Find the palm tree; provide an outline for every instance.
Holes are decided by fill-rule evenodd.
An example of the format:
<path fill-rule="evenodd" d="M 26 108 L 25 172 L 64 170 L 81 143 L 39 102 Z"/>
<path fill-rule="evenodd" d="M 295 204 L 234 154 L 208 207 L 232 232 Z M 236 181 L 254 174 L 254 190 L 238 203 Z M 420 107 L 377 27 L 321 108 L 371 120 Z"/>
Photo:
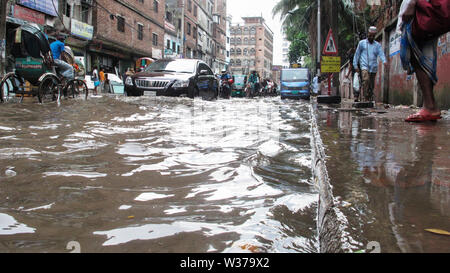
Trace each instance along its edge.
<path fill-rule="evenodd" d="M 292 42 L 300 36 L 299 33 L 306 33 L 305 42 L 309 44 L 309 53 L 314 59 L 317 55 L 317 15 L 317 0 L 279 0 L 272 11 L 274 15 L 280 15 L 283 21 L 283 25 L 288 39 Z M 367 18 L 364 13 L 358 13 L 355 11 L 353 1 L 345 0 L 333 0 L 337 2 L 337 9 L 339 30 L 334 30 L 335 38 L 337 40 L 341 55 L 346 52 L 349 48 L 353 47 L 358 40 L 357 33 L 359 29 L 364 29 L 364 19 Z M 321 38 L 321 44 L 323 44 L 329 29 L 332 25 L 331 21 L 332 15 L 331 10 L 322 4 L 321 11 Z"/>

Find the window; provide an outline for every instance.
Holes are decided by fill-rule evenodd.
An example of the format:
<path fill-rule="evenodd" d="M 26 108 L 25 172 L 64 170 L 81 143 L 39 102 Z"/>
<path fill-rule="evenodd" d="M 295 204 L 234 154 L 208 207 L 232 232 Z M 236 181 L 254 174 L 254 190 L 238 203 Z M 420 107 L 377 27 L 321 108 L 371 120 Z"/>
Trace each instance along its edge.
<path fill-rule="evenodd" d="M 167 40 L 166 47 L 168 49 L 170 49 L 171 45 L 171 41 L 169 40 Z"/>
<path fill-rule="evenodd" d="M 235 55 L 235 49 L 233 48 L 230 49 L 230 54 L 233 55 Z"/>
<path fill-rule="evenodd" d="M 197 17 L 198 7 L 196 4 L 194 7 L 194 16 Z"/>
<path fill-rule="evenodd" d="M 206 70 L 208 73 L 208 75 L 213 75 L 213 73 L 211 69 L 205 64 L 204 63 L 200 63 L 198 67 L 198 72 L 203 71 L 201 70 Z"/>
<path fill-rule="evenodd" d="M 116 16 L 117 20 L 117 30 L 120 32 L 125 32 L 125 18 L 124 18 L 120 16 Z"/>
<path fill-rule="evenodd" d="M 82 5 L 81 16 L 81 18 L 82 22 L 86 23 L 90 23 L 88 22 L 89 12 L 89 8 L 90 10 L 89 6 L 85 5 Z"/>
<path fill-rule="evenodd" d="M 152 42 L 153 46 L 158 46 L 158 35 L 154 33 L 153 32 L 153 37 Z"/>
<path fill-rule="evenodd" d="M 187 23 L 187 35 L 191 35 L 191 24 L 189 23 Z"/>
<path fill-rule="evenodd" d="M 239 47 L 236 51 L 237 56 L 238 55 L 241 55 L 242 53 L 241 49 Z"/>
<path fill-rule="evenodd" d="M 166 13 L 166 20 L 171 23 L 172 23 L 173 17 L 172 13 L 168 11 Z"/>
<path fill-rule="evenodd" d="M 71 13 L 72 7 L 69 3 L 66 3 L 64 13 L 65 16 L 70 17 L 71 17 Z"/>
<path fill-rule="evenodd" d="M 172 48 L 174 52 L 176 49 L 176 43 L 174 42 L 172 42 Z"/>
<path fill-rule="evenodd" d="M 249 39 L 248 38 L 244 38 L 244 45 L 248 45 L 249 43 Z"/>
<path fill-rule="evenodd" d="M 143 40 L 144 34 L 143 35 L 144 26 L 142 24 L 138 24 L 138 38 L 139 40 Z"/>
<path fill-rule="evenodd" d="M 153 8 L 155 13 L 158 13 L 158 2 L 159 1 L 155 0 L 153 2 Z"/>
<path fill-rule="evenodd" d="M 188 11 L 191 12 L 192 12 L 192 1 L 190 0 L 188 0 Z"/>
<path fill-rule="evenodd" d="M 196 39 L 197 37 L 197 29 L 195 26 L 193 29 L 193 38 Z"/>

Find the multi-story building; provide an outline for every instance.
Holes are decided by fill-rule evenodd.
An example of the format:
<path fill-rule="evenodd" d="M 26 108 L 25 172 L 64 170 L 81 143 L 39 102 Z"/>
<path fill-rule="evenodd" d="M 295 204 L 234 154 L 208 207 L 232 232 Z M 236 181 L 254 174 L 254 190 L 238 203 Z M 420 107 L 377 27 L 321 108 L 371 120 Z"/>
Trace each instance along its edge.
<path fill-rule="evenodd" d="M 181 20 L 184 21 L 184 28 L 182 32 L 184 33 L 183 53 L 182 57 L 187 58 L 197 58 L 198 53 L 197 52 L 197 44 L 198 30 L 197 26 L 198 18 L 198 13 L 199 9 L 197 3 L 195 3 L 195 0 L 179 0 L 181 3 L 180 7 L 184 7 L 184 18 Z"/>
<path fill-rule="evenodd" d="M 227 0 L 215 0 L 215 11 L 213 14 L 214 21 L 213 24 L 214 28 L 213 29 L 213 37 L 216 43 L 215 48 L 215 57 L 214 55 L 215 60 L 213 64 L 213 69 L 217 74 L 222 70 L 227 68 L 228 64 L 227 59 L 226 61 L 227 55 Z"/>
<path fill-rule="evenodd" d="M 290 66 L 289 53 L 290 43 L 284 35 L 282 43 L 282 49 L 281 47 L 282 53 L 282 61 L 281 66 L 284 68 L 289 68 Z"/>
<path fill-rule="evenodd" d="M 231 58 L 230 51 L 231 47 L 230 40 L 231 35 L 230 32 L 232 21 L 232 16 L 230 15 L 228 15 L 226 19 L 226 56 L 227 70 L 230 70 L 229 63 L 230 65 Z"/>
<path fill-rule="evenodd" d="M 182 19 L 181 21 L 182 14 L 182 10 L 180 6 L 179 0 L 165 0 L 165 12 L 166 12 L 164 25 L 165 27 L 165 33 L 164 38 L 165 44 L 164 57 L 169 58 L 178 58 L 182 56 Z"/>
<path fill-rule="evenodd" d="M 56 28 L 60 30 L 67 30 L 71 33 L 66 39 L 66 44 L 71 47 L 72 50 L 75 55 L 83 60 L 86 66 L 91 67 L 90 51 L 88 49 L 89 45 L 93 39 L 94 27 L 92 24 L 93 20 L 93 0 L 76 1 L 60 0 L 59 10 L 64 26 L 61 26 L 61 21 L 58 19 L 55 24 Z"/>
<path fill-rule="evenodd" d="M 244 23 L 243 25 L 237 24 L 231 26 L 230 33 L 231 37 L 230 39 L 231 47 L 230 52 L 231 58 L 230 63 L 232 74 L 248 74 L 252 71 L 257 71 L 262 78 L 268 78 L 272 76 L 273 54 L 273 40 L 274 34 L 266 24 L 263 17 L 243 17 Z"/>
<path fill-rule="evenodd" d="M 210 0 L 198 0 L 200 1 L 195 1 L 197 23 L 196 27 L 198 31 L 197 36 L 197 58 L 205 61 L 208 65 L 212 67 L 214 60 L 214 56 L 215 42 L 213 38 L 213 16 L 212 12 L 214 7 L 214 3 Z"/>
<path fill-rule="evenodd" d="M 89 47 L 92 64 L 104 67 L 107 70 L 119 69 L 122 73 L 129 67 L 134 67 L 135 65 L 133 61 L 140 57 L 150 57 L 154 59 L 159 59 L 163 58 L 164 41 L 165 31 L 164 21 L 165 15 L 165 1 L 159 0 L 139 1 L 133 0 L 96 0 L 96 3 L 93 14 L 94 36 L 93 42 Z"/>

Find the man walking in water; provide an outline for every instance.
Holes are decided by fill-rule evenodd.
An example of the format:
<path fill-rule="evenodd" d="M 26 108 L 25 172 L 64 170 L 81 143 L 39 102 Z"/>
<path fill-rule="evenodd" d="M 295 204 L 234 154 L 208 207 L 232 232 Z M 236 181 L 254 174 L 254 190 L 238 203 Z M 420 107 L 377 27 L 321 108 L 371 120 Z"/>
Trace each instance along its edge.
<path fill-rule="evenodd" d="M 366 101 L 370 101 L 373 100 L 373 92 L 375 85 L 375 77 L 377 73 L 378 67 L 378 56 L 382 60 L 383 64 L 387 65 L 387 61 L 381 45 L 375 40 L 375 36 L 377 32 L 376 26 L 370 26 L 368 33 L 368 38 L 360 41 L 356 50 L 353 61 L 353 66 L 357 72 L 361 75 L 362 79 L 362 94 Z"/>

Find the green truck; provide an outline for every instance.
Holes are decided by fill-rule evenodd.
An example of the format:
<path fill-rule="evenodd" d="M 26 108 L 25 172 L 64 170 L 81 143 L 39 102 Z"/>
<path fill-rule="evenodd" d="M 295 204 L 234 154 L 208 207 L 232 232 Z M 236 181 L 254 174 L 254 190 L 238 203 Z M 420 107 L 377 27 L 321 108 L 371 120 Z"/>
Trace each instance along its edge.
<path fill-rule="evenodd" d="M 247 76 L 243 75 L 234 75 L 233 78 L 234 82 L 232 86 L 232 91 L 231 96 L 234 97 L 245 97 L 245 87 L 247 79 Z"/>

